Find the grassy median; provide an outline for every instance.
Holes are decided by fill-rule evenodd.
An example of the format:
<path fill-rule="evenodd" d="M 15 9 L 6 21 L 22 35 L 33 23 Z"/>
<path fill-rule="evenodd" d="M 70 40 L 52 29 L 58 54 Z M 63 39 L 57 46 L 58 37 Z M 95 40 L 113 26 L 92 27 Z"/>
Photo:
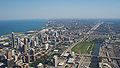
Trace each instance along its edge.
<path fill-rule="evenodd" d="M 81 42 L 76 45 L 72 48 L 72 52 L 73 51 L 78 54 L 90 54 L 92 52 L 95 45 L 93 41 L 84 41 L 82 42 Z"/>

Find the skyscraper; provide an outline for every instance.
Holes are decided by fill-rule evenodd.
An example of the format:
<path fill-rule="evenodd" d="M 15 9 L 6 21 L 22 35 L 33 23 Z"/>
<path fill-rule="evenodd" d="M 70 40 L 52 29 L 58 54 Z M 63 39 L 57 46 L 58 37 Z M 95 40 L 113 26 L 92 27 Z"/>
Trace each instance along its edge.
<path fill-rule="evenodd" d="M 25 55 L 27 52 L 27 45 L 23 45 L 23 51 Z"/>
<path fill-rule="evenodd" d="M 16 40 L 17 40 L 17 44 L 16 48 L 18 49 L 20 45 L 21 42 L 19 37 L 17 37 Z"/>
<path fill-rule="evenodd" d="M 12 39 L 11 37 L 12 41 L 12 47 L 15 48 L 15 41 L 14 32 L 12 32 Z"/>
<path fill-rule="evenodd" d="M 26 38 L 24 38 L 24 45 L 27 45 L 28 43 L 28 39 Z"/>
<path fill-rule="evenodd" d="M 12 59 L 12 51 L 11 50 L 7 50 L 6 57 L 7 55 L 7 59 Z"/>
<path fill-rule="evenodd" d="M 39 63 L 37 66 L 37 68 L 44 68 L 42 63 Z"/>
<path fill-rule="evenodd" d="M 54 55 L 54 65 L 56 68 L 58 63 L 58 59 L 57 55 Z"/>
<path fill-rule="evenodd" d="M 39 44 L 39 40 L 37 36 L 35 39 L 36 41 L 37 46 Z"/>

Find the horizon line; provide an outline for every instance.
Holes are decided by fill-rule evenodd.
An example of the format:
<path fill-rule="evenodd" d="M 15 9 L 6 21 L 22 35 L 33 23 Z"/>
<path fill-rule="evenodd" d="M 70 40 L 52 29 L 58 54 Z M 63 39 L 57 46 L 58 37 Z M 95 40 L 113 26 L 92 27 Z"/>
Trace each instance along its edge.
<path fill-rule="evenodd" d="M 0 19 L 0 21 L 6 21 L 19 20 L 56 20 L 59 19 L 57 20 L 62 19 L 80 19 L 78 20 L 83 19 L 120 19 L 120 18 L 35 18 L 31 19 Z"/>

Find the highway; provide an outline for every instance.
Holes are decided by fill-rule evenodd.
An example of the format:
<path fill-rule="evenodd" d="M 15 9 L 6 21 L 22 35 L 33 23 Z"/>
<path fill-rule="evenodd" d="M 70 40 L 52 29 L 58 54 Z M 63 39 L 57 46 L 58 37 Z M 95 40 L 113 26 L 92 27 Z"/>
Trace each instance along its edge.
<path fill-rule="evenodd" d="M 94 30 L 96 30 L 99 26 L 103 24 L 103 21 L 102 23 L 98 23 L 85 34 L 90 34 L 94 32 Z"/>

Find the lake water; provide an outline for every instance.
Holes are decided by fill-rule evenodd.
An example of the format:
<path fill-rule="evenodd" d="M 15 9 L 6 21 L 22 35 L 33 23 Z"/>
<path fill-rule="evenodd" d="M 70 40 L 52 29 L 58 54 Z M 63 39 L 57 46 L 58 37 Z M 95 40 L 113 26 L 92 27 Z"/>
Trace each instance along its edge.
<path fill-rule="evenodd" d="M 47 20 L 10 20 L 8 21 L 0 21 L 0 36 L 3 35 L 8 34 L 12 32 L 23 32 L 31 30 L 42 29 L 40 28 L 44 27 L 47 22 Z"/>

